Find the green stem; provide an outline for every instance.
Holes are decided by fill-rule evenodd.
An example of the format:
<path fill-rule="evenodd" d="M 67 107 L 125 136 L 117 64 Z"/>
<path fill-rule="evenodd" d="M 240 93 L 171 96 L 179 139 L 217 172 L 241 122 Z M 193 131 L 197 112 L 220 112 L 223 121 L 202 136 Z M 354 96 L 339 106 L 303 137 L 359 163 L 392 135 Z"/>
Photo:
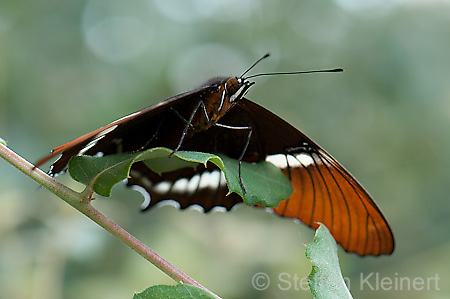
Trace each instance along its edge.
<path fill-rule="evenodd" d="M 169 276 L 177 282 L 181 282 L 199 287 L 207 291 L 217 298 L 220 298 L 164 259 L 147 246 L 114 222 L 101 213 L 92 206 L 89 199 L 84 200 L 81 194 L 60 183 L 53 178 L 49 176 L 21 157 L 8 148 L 4 144 L 0 142 L 0 156 L 26 175 L 59 197 L 113 235 Z"/>

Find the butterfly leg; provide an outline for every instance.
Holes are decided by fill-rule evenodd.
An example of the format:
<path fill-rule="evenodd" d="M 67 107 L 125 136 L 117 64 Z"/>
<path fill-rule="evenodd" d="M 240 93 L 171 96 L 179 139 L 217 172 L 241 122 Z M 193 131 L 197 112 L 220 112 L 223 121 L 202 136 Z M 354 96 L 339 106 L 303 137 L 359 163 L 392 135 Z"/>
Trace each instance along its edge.
<path fill-rule="evenodd" d="M 181 137 L 178 144 L 174 150 L 169 156 L 170 157 L 176 152 L 180 149 L 183 142 L 186 137 L 189 128 L 193 128 L 192 122 L 194 118 L 195 114 L 196 114 L 200 107 L 202 107 L 203 114 L 206 120 L 206 124 L 210 122 L 205 105 L 204 105 L 203 101 L 199 101 L 194 108 L 189 118 L 189 120 L 187 120 L 180 114 L 175 109 L 171 108 L 171 110 L 175 112 L 186 124 Z"/>
<path fill-rule="evenodd" d="M 153 141 L 158 139 L 158 135 L 161 127 L 164 122 L 165 118 L 167 113 L 163 114 L 162 118 L 159 123 L 157 127 L 155 132 L 152 137 L 143 144 L 136 152 L 142 151 L 146 149 L 148 145 L 152 143 Z"/>
<path fill-rule="evenodd" d="M 174 112 L 184 123 L 192 128 L 194 126 L 190 123 L 189 122 L 189 121 L 184 118 L 179 112 L 172 107 L 170 107 L 170 110 Z"/>
<path fill-rule="evenodd" d="M 240 156 L 238 159 L 239 165 L 238 171 L 239 177 L 239 182 L 244 194 L 246 194 L 246 192 L 245 188 L 243 184 L 241 173 L 241 167 L 242 161 L 250 142 L 252 133 L 252 128 L 251 126 L 247 126 L 239 127 L 226 125 L 218 123 L 213 124 L 219 127 L 221 127 L 229 129 L 244 130 L 248 130 L 248 134 L 246 143 Z"/>

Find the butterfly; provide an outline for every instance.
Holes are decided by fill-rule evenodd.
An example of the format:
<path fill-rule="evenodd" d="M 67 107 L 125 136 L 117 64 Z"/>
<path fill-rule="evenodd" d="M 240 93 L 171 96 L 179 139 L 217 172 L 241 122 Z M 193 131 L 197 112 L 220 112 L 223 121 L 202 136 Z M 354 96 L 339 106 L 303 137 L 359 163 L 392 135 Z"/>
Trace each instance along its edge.
<path fill-rule="evenodd" d="M 182 150 L 224 154 L 241 162 L 269 161 L 278 167 L 292 183 L 293 194 L 272 210 L 280 216 L 298 219 L 312 228 L 317 228 L 319 222 L 325 224 L 336 240 L 345 250 L 362 256 L 390 254 L 394 251 L 394 238 L 388 223 L 373 199 L 348 171 L 319 145 L 290 124 L 266 109 L 244 97 L 253 84 L 249 79 L 267 75 L 324 72 L 338 72 L 342 69 L 299 72 L 267 73 L 245 76 L 256 64 L 270 55 L 266 54 L 256 62 L 239 77 L 218 77 L 210 80 L 198 88 L 172 97 L 133 113 L 56 148 L 47 156 L 36 163 L 36 168 L 54 157 L 61 156 L 52 165 L 50 171 L 51 176 L 65 170 L 71 157 L 79 155 L 110 155 L 120 153 L 134 152 L 156 147 L 165 147 L 177 151 Z M 229 194 L 223 176 L 215 176 L 215 182 L 203 183 L 219 171 L 212 165 L 181 169 L 160 175 L 153 172 L 141 162 L 133 164 L 127 184 L 145 190 L 150 196 L 151 200 L 145 208 L 151 208 L 161 201 L 176 200 L 182 209 L 196 204 L 202 206 L 206 213 L 215 207 L 223 207 L 229 210 L 235 205 L 242 202 L 242 198 L 235 193 Z M 239 180 L 244 191 L 245 177 L 241 176 L 239 163 Z M 179 188 L 181 180 L 188 189 Z"/>

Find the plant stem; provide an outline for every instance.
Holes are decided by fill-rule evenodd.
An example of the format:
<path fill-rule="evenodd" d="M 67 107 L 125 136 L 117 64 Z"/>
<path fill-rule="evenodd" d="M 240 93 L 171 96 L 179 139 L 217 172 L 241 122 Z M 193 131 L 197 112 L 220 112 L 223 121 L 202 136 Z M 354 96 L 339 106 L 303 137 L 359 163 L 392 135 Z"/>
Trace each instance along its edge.
<path fill-rule="evenodd" d="M 62 184 L 46 174 L 8 148 L 2 143 L 0 143 L 0 156 L 26 175 L 59 197 L 113 235 L 169 276 L 177 282 L 181 282 L 199 287 L 207 291 L 217 298 L 221 298 L 216 295 L 164 259 L 151 249 L 121 227 L 101 213 L 90 204 L 90 200 L 83 200 L 81 194 Z"/>

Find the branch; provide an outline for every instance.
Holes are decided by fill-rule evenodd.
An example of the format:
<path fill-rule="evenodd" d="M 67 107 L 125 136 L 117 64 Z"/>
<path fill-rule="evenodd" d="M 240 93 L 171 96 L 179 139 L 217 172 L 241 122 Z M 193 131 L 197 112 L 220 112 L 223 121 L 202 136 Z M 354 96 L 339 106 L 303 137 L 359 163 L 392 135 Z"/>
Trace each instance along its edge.
<path fill-rule="evenodd" d="M 43 172 L 8 148 L 4 142 L 0 142 L 0 156 L 23 173 L 62 199 L 67 203 L 79 211 L 127 245 L 170 277 L 177 282 L 181 282 L 202 288 L 210 293 L 216 298 L 220 298 L 164 259 L 121 227 L 94 208 L 90 203 L 90 199 L 84 197 L 91 196 L 84 193 L 79 193 L 57 181 Z"/>

